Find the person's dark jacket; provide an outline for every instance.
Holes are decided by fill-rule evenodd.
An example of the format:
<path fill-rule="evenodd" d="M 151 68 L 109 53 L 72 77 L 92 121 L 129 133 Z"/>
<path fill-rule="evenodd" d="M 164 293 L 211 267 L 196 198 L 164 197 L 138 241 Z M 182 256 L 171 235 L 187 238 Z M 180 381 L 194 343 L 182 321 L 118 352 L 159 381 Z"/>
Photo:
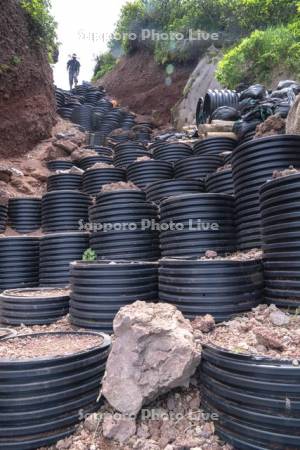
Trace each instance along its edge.
<path fill-rule="evenodd" d="M 67 64 L 67 69 L 71 72 L 75 74 L 75 73 L 79 73 L 80 68 L 80 64 L 78 60 L 74 59 L 70 59 Z"/>

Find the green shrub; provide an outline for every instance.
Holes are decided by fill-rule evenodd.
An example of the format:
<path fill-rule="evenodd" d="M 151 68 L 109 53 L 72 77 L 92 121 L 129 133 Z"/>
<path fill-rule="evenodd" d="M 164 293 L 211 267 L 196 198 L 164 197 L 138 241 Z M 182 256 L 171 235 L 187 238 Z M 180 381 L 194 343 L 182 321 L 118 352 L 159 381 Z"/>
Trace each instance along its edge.
<path fill-rule="evenodd" d="M 84 261 L 93 261 L 97 260 L 97 256 L 95 251 L 93 249 L 89 248 L 84 252 L 82 259 Z"/>
<path fill-rule="evenodd" d="M 128 55 L 141 48 L 149 50 L 153 53 L 156 61 L 161 64 L 192 61 L 199 58 L 206 48 L 200 44 L 196 45 L 186 41 L 178 41 L 170 39 L 157 41 L 141 39 L 141 33 L 143 29 L 149 29 L 159 33 L 172 32 L 182 33 L 186 39 L 191 30 L 220 33 L 220 41 L 216 45 L 228 45 L 239 41 L 257 30 L 265 30 L 270 27 L 279 27 L 292 23 L 297 13 L 298 0 L 134 0 L 123 5 L 115 31 L 118 38 L 110 42 L 110 50 L 117 49 Z M 138 39 L 130 39 L 130 33 L 134 33 Z M 236 72 L 244 73 L 244 69 L 235 68 Z M 268 59 L 267 53 L 263 58 L 267 64 Z M 240 78 L 240 74 L 236 73 L 234 78 Z M 240 58 L 244 66 L 243 58 Z"/>
<path fill-rule="evenodd" d="M 224 85 L 230 88 L 234 88 L 238 84 L 242 82 L 256 82 L 267 83 L 271 81 L 272 72 L 278 67 L 282 67 L 286 72 L 290 72 L 296 76 L 300 76 L 300 38 L 287 27 L 281 26 L 276 28 L 270 28 L 264 31 L 255 31 L 248 37 L 243 39 L 239 44 L 228 51 L 220 62 L 218 66 L 216 75 L 218 80 Z"/>
<path fill-rule="evenodd" d="M 94 70 L 94 74 L 93 81 L 98 80 L 102 78 L 105 74 L 111 71 L 115 67 L 117 63 L 117 59 L 113 56 L 111 52 L 107 52 L 97 57 L 96 61 L 96 65 Z"/>
<path fill-rule="evenodd" d="M 51 4 L 49 0 L 21 0 L 20 4 L 23 9 L 26 13 L 28 18 L 30 29 L 31 34 L 35 42 L 41 44 L 45 47 L 48 52 L 50 62 L 52 62 L 52 58 L 57 50 L 58 46 L 56 30 L 57 25 L 54 19 L 50 13 Z"/>

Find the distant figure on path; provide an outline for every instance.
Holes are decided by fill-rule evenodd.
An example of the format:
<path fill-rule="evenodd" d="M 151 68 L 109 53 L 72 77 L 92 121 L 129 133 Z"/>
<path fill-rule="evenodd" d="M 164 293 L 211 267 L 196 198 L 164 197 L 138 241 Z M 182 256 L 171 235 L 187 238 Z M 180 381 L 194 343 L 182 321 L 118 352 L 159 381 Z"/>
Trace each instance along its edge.
<path fill-rule="evenodd" d="M 78 77 L 80 70 L 80 64 L 78 60 L 77 59 L 77 55 L 73 53 L 72 57 L 73 58 L 69 60 L 67 64 L 67 69 L 69 73 L 69 76 L 70 90 L 72 90 L 73 86 L 74 83 L 76 88 L 77 85 L 78 83 Z"/>

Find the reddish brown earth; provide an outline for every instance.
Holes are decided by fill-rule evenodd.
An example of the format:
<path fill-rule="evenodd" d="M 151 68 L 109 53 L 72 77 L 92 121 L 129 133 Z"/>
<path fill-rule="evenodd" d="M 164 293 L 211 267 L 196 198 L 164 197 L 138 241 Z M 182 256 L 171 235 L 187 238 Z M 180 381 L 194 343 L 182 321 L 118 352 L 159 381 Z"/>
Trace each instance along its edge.
<path fill-rule="evenodd" d="M 53 88 L 52 71 L 48 63 L 46 52 L 34 42 L 29 30 L 28 18 L 15 0 L 5 0 L 5 6 L 2 7 L 0 17 L 0 144 L 0 157 L 8 158 L 24 154 L 33 148 L 36 143 L 48 137 L 55 122 L 55 102 Z"/>
<path fill-rule="evenodd" d="M 38 143 L 32 150 L 22 155 L 14 153 L 11 157 L 7 158 L 0 157 L 0 204 L 7 204 L 8 198 L 17 197 L 40 197 L 47 191 L 47 179 L 51 172 L 47 168 L 47 161 L 55 159 L 64 159 L 71 160 L 72 156 L 72 152 L 78 152 L 80 148 L 85 142 L 86 136 L 77 129 L 72 123 L 57 117 L 57 123 L 51 130 L 51 137 Z M 6 229 L 6 233 L 14 235 L 13 230 Z"/>
<path fill-rule="evenodd" d="M 136 113 L 142 115 L 147 115 L 151 114 L 159 125 L 164 125 L 171 122 L 171 109 L 182 95 L 186 83 L 194 66 L 192 65 L 176 66 L 171 78 L 171 85 L 166 85 L 166 79 L 168 76 L 164 67 L 157 64 L 154 60 L 152 55 L 145 51 L 138 51 L 134 55 L 123 57 L 120 61 L 115 69 L 100 80 L 96 84 L 104 86 L 109 94 L 113 94 L 114 98 L 119 102 L 121 106 L 127 106 Z"/>

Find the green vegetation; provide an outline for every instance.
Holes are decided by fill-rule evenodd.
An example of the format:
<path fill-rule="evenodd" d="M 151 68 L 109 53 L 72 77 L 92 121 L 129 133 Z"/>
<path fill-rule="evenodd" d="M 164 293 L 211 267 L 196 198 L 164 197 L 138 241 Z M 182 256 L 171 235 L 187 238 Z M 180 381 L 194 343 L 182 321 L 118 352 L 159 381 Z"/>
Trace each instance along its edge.
<path fill-rule="evenodd" d="M 224 85 L 232 89 L 241 82 L 254 82 L 267 83 L 271 81 L 271 77 L 275 70 L 280 67 L 286 72 L 300 78 L 300 38 L 287 27 L 281 26 L 275 28 L 271 27 L 264 31 L 255 31 L 248 37 L 243 39 L 239 44 L 228 51 L 220 62 L 217 69 L 217 79 Z"/>
<path fill-rule="evenodd" d="M 260 80 L 267 79 L 272 68 L 280 62 L 293 71 L 298 69 L 296 58 L 299 54 L 298 43 L 298 37 L 300 33 L 300 22 L 297 16 L 297 8 L 300 0 L 134 0 L 129 2 L 122 8 L 120 17 L 115 30 L 115 38 L 110 44 L 110 55 L 130 54 L 138 49 L 145 48 L 152 52 L 156 61 L 161 64 L 186 62 L 197 60 L 212 42 L 216 47 L 226 48 L 233 46 L 226 54 L 218 69 L 218 77 L 221 82 L 230 86 L 248 77 L 252 79 L 258 76 Z M 210 33 L 218 33 L 218 39 L 191 42 L 187 37 L 199 31 Z M 162 39 L 142 38 L 143 30 L 153 30 L 156 34 L 167 33 L 167 38 Z M 106 53 L 104 62 L 102 66 L 105 73 L 114 67 L 109 61 L 109 57 Z M 176 37 L 175 33 L 181 33 L 181 38 Z M 100 70 L 95 70 L 96 75 Z"/>
<path fill-rule="evenodd" d="M 47 49 L 49 57 L 50 62 L 52 62 L 53 56 L 57 51 L 58 45 L 56 31 L 56 23 L 50 12 L 51 5 L 50 0 L 21 0 L 20 4 L 21 6 L 27 14 L 30 28 L 30 31 L 34 41 L 43 45 Z"/>
<path fill-rule="evenodd" d="M 0 63 L 0 75 L 2 75 L 9 71 L 10 70 L 10 66 L 6 64 L 2 63 Z"/>
<path fill-rule="evenodd" d="M 16 55 L 14 55 L 13 57 L 12 55 L 10 62 L 12 66 L 17 66 L 22 62 L 22 58 Z"/>
<path fill-rule="evenodd" d="M 84 261 L 93 261 L 97 260 L 97 256 L 95 251 L 93 249 L 89 248 L 84 252 L 82 259 Z"/>
<path fill-rule="evenodd" d="M 103 77 L 106 73 L 110 72 L 115 66 L 117 62 L 117 59 L 109 52 L 107 52 L 97 57 L 96 64 L 94 71 L 94 75 L 93 79 L 94 81 L 99 79 Z"/>

